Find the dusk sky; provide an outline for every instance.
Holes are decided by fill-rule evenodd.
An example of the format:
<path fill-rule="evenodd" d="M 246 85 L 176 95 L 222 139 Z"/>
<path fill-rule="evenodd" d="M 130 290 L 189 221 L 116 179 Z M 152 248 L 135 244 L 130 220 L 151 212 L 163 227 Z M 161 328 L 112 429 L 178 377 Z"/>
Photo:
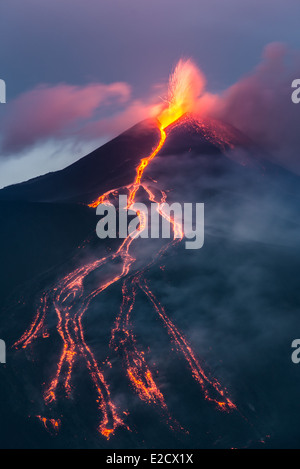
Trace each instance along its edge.
<path fill-rule="evenodd" d="M 50 2 L 11 0 L 0 5 L 2 46 L 0 51 L 1 77 L 7 84 L 7 104 L 0 106 L 1 140 L 0 187 L 66 166 L 135 123 L 148 116 L 153 104 L 159 103 L 165 92 L 165 84 L 171 71 L 180 57 L 191 57 L 205 74 L 207 81 L 207 91 L 220 93 L 252 71 L 260 61 L 265 46 L 273 42 L 285 44 L 290 51 L 300 50 L 299 23 L 300 5 L 298 0 L 277 1 L 203 0 L 119 0 L 105 1 L 54 0 Z"/>

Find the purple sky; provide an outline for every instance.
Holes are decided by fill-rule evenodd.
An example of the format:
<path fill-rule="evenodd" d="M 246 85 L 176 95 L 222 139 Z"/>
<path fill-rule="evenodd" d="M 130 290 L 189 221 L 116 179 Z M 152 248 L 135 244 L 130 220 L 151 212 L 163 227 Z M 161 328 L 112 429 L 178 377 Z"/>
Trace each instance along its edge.
<path fill-rule="evenodd" d="M 160 94 L 171 70 L 181 56 L 192 57 L 207 77 L 209 91 L 220 92 L 236 82 L 259 63 L 263 48 L 270 42 L 283 42 L 291 49 L 300 50 L 299 20 L 300 16 L 300 0 L 114 0 L 11 0 L 0 4 L 1 49 L 0 54 L 0 77 L 7 82 L 7 104 L 0 106 L 0 142 L 2 146 L 0 160 L 0 187 L 65 166 L 111 137 L 115 126 L 115 134 L 134 121 L 143 118 L 155 96 Z M 91 137 L 82 141 L 74 138 L 82 130 Z"/>

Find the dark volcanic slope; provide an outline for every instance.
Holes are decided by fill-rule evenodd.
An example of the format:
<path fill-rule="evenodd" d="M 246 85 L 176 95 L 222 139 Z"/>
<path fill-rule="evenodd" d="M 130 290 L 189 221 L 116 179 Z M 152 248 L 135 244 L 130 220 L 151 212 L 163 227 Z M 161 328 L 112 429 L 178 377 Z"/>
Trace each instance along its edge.
<path fill-rule="evenodd" d="M 160 134 L 155 120 L 146 120 L 133 127 L 119 136 L 63 170 L 41 176 L 20 184 L 10 186 L 0 191 L 0 200 L 16 200 L 40 202 L 80 202 L 87 203 L 93 201 L 99 194 L 115 187 L 128 184 L 134 178 L 135 168 L 141 158 L 148 155 L 159 140 Z"/>

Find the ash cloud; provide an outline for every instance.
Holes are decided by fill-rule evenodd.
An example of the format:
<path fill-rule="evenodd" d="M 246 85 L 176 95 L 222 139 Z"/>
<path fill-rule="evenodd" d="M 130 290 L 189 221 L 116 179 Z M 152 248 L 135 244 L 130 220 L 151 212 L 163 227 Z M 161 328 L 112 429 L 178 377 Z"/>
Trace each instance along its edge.
<path fill-rule="evenodd" d="M 54 138 L 63 139 L 71 136 L 79 123 L 92 118 L 98 106 L 112 105 L 114 101 L 121 104 L 128 101 L 131 93 L 130 87 L 125 83 L 113 83 L 109 85 L 93 84 L 81 87 L 64 84 L 53 86 L 42 85 L 30 91 L 24 93 L 14 100 L 8 107 L 8 111 L 2 121 L 2 154 L 8 154 L 17 153 L 39 142 Z"/>
<path fill-rule="evenodd" d="M 300 147 L 299 120 L 300 107 L 292 103 L 291 96 L 293 91 L 291 87 L 293 80 L 300 77 L 300 52 L 292 50 L 280 43 L 270 43 L 264 50 L 261 61 L 253 71 L 239 80 L 220 95 L 214 97 L 210 110 L 211 114 L 231 124 L 243 132 L 270 154 L 270 158 L 299 174 L 300 170 L 299 147 Z"/>

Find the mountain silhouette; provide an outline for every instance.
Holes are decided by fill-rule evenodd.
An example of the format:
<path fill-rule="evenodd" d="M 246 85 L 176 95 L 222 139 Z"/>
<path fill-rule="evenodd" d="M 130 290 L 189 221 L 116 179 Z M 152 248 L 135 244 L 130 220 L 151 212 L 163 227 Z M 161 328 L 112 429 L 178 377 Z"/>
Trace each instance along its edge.
<path fill-rule="evenodd" d="M 292 366 L 288 368 L 290 343 L 294 337 L 300 297 L 297 281 L 300 258 L 298 242 L 300 232 L 299 213 L 299 177 L 278 166 L 251 141 L 236 129 L 220 121 L 187 114 L 166 129 L 167 138 L 164 146 L 145 171 L 144 180 L 151 188 L 165 190 L 169 201 L 205 203 L 205 244 L 202 250 L 192 252 L 179 247 L 164 255 L 148 272 L 149 280 L 158 298 L 163 298 L 166 310 L 192 343 L 195 350 L 230 391 L 241 413 L 237 415 L 218 413 L 205 399 L 186 370 L 184 360 L 173 356 L 164 328 L 160 328 L 144 298 L 138 294 L 135 332 L 149 359 L 159 370 L 158 379 L 172 414 L 189 433 L 178 434 L 167 427 L 158 413 L 144 402 L 140 402 L 123 375 L 117 354 L 108 367 L 106 346 L 121 301 L 120 282 L 105 291 L 104 302 L 97 297 L 85 319 L 87 339 L 100 363 L 105 362 L 113 393 L 119 405 L 129 408 L 129 419 L 135 430 L 131 432 L 122 429 L 108 442 L 95 435 L 97 406 L 93 404 L 93 390 L 86 372 L 77 367 L 74 379 L 78 390 L 69 401 L 63 400 L 54 411 L 56 419 L 65 419 L 61 434 L 54 435 L 35 416 L 49 411 L 40 395 L 44 383 L 55 369 L 56 351 L 62 346 L 59 334 L 50 335 L 56 321 L 51 317 L 43 338 L 38 338 L 30 349 L 16 351 L 12 346 L 22 335 L 32 320 L 40 294 L 69 272 L 113 250 L 117 241 L 97 239 L 95 231 L 97 220 L 95 209 L 87 206 L 104 192 L 131 184 L 141 159 L 149 155 L 158 144 L 160 138 L 159 123 L 154 118 L 141 122 L 67 168 L 0 190 L 0 254 L 2 269 L 0 289 L 0 320 L 1 336 L 8 344 L 7 366 L 0 368 L 0 411 L 6 435 L 0 445 L 11 447 L 160 448 L 259 447 L 286 446 L 300 439 L 296 420 L 300 379 L 295 382 Z M 135 247 L 142 258 L 148 255 L 148 239 Z M 286 381 L 291 383 L 288 400 L 283 402 L 282 396 Z M 119 267 L 115 260 L 111 268 Z"/>

